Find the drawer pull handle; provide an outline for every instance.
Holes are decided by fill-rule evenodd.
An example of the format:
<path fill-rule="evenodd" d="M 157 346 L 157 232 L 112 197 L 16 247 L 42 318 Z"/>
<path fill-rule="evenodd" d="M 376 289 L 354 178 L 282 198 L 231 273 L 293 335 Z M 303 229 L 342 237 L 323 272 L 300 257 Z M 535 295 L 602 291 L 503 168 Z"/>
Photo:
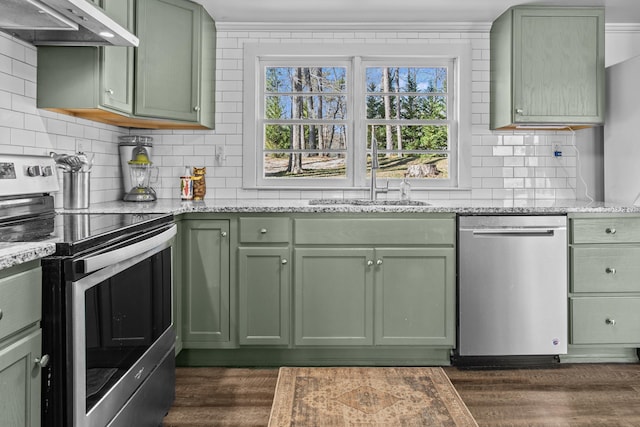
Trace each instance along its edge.
<path fill-rule="evenodd" d="M 372 260 L 368 260 L 367 263 L 368 266 L 373 266 L 374 262 Z"/>
<path fill-rule="evenodd" d="M 615 319 L 613 319 L 607 318 L 605 321 L 606 324 L 609 325 L 614 326 L 616 322 Z"/>
<path fill-rule="evenodd" d="M 47 366 L 49 362 L 49 355 L 45 354 L 46 355 L 43 355 L 39 358 L 35 358 L 34 360 L 34 364 L 38 365 L 43 368 Z"/>
<path fill-rule="evenodd" d="M 616 229 L 614 228 L 606 228 L 605 232 L 608 234 L 614 234 L 616 233 Z"/>
<path fill-rule="evenodd" d="M 288 263 L 287 259 L 282 259 L 281 263 L 282 265 L 286 265 Z"/>
<path fill-rule="evenodd" d="M 616 270 L 615 268 L 607 267 L 605 270 L 606 273 L 609 274 L 615 275 L 616 274 Z"/>
<path fill-rule="evenodd" d="M 268 230 L 266 228 L 262 228 L 260 231 L 261 234 L 266 234 Z"/>
<path fill-rule="evenodd" d="M 1 320 L 3 316 L 3 312 L 0 308 L 0 320 Z"/>

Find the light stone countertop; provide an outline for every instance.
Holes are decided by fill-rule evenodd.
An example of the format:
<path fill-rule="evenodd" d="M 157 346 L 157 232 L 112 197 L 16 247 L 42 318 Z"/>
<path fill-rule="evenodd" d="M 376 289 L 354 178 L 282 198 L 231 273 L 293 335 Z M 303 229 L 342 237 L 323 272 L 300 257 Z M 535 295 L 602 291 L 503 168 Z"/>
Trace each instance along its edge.
<path fill-rule="evenodd" d="M 393 205 L 358 205 L 340 204 L 310 205 L 308 200 L 264 199 L 248 199 L 226 200 L 206 199 L 202 201 L 182 201 L 178 199 L 161 199 L 154 202 L 144 202 L 140 203 L 117 201 L 93 204 L 88 209 L 66 210 L 59 210 L 59 212 L 98 213 L 170 213 L 175 215 L 192 212 L 215 213 L 369 213 L 382 212 L 405 213 L 451 213 L 463 215 L 500 214 L 529 214 L 538 215 L 580 213 L 640 213 L 640 207 L 614 205 L 601 202 L 590 202 L 573 200 L 555 201 L 507 200 L 502 201 L 490 200 L 427 200 L 428 205 L 409 206 Z M 18 264 L 50 255 L 55 252 L 55 243 L 0 243 L 0 270 Z"/>
<path fill-rule="evenodd" d="M 171 213 L 176 215 L 184 213 L 197 212 L 222 213 L 366 213 L 384 212 L 405 213 L 453 213 L 463 215 L 496 214 L 529 214 L 536 215 L 578 213 L 640 213 L 640 207 L 614 205 L 601 202 L 591 202 L 575 200 L 551 201 L 507 200 L 503 201 L 487 200 L 425 200 L 430 205 L 364 205 L 334 204 L 312 205 L 306 200 L 266 199 L 242 199 L 226 200 L 206 199 L 202 201 L 182 201 L 178 199 L 160 199 L 154 202 L 128 202 L 118 201 L 94 204 L 87 209 L 73 210 L 65 210 L 65 212 L 112 213 Z"/>
<path fill-rule="evenodd" d="M 55 243 L 47 242 L 4 242 L 0 244 L 0 269 L 5 269 L 20 264 L 45 257 L 54 253 L 55 251 Z"/>

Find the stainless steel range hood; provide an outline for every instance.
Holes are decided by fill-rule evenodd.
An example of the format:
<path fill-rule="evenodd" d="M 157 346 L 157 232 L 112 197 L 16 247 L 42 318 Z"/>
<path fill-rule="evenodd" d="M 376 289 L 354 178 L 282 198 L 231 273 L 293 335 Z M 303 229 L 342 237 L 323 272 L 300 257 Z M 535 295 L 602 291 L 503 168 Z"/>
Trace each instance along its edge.
<path fill-rule="evenodd" d="M 127 46 L 138 46 L 139 41 L 136 36 L 110 18 L 103 10 L 86 0 L 0 0 L 0 29 L 18 38 L 36 45 L 96 46 L 100 45 Z"/>

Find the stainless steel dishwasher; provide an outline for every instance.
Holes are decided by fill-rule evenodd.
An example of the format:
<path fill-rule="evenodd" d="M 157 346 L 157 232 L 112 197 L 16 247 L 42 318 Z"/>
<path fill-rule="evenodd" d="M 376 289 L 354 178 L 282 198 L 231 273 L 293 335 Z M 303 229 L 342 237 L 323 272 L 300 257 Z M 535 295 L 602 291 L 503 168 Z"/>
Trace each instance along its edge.
<path fill-rule="evenodd" d="M 565 216 L 460 216 L 459 221 L 459 331 L 458 353 L 461 360 L 466 356 L 505 356 L 502 361 L 507 361 L 509 356 L 540 356 L 566 354 L 568 337 L 567 326 L 567 237 Z"/>

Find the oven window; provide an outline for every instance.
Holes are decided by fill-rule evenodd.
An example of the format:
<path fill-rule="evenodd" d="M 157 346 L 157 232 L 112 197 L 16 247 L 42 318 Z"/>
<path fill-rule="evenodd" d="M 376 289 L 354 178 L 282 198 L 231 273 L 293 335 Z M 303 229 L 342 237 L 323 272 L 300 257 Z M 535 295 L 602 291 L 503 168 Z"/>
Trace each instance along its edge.
<path fill-rule="evenodd" d="M 85 293 L 86 351 L 86 411 L 88 412 L 133 365 L 171 324 L 171 253 L 169 247 L 89 289 Z"/>

